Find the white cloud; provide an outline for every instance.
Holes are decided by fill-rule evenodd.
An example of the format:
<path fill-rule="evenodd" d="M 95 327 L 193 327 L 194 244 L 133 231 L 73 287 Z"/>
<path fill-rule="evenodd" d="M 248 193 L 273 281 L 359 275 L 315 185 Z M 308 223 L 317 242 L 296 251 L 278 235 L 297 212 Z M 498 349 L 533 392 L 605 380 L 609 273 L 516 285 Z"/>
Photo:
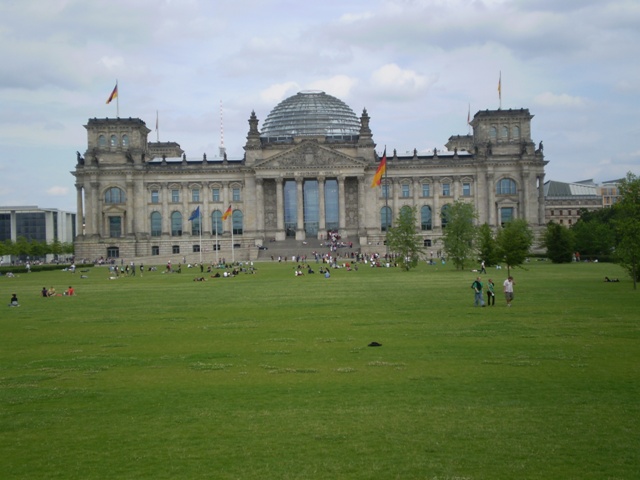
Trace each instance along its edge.
<path fill-rule="evenodd" d="M 410 97 L 425 90 L 436 81 L 434 77 L 429 78 L 414 71 L 409 69 L 403 69 L 394 63 L 390 63 L 383 66 L 374 71 L 371 76 L 371 83 L 374 88 L 379 91 L 390 94 Z"/>
<path fill-rule="evenodd" d="M 265 103 L 274 105 L 291 95 L 297 93 L 299 86 L 296 82 L 292 81 L 273 85 L 265 89 L 260 92 L 260 99 Z"/>
<path fill-rule="evenodd" d="M 316 81 L 309 84 L 309 89 L 320 90 L 343 100 L 350 98 L 351 90 L 358 84 L 358 79 L 350 77 L 346 75 L 336 75 L 336 76 L 326 79 Z"/>
<path fill-rule="evenodd" d="M 68 194 L 69 193 L 69 189 L 68 187 L 60 186 L 54 186 L 46 190 L 48 195 L 55 196 L 64 196 Z"/>
<path fill-rule="evenodd" d="M 581 107 L 585 106 L 585 99 L 581 97 L 573 96 L 566 94 L 554 94 L 550 92 L 544 92 L 534 97 L 534 104 L 546 107 Z"/>

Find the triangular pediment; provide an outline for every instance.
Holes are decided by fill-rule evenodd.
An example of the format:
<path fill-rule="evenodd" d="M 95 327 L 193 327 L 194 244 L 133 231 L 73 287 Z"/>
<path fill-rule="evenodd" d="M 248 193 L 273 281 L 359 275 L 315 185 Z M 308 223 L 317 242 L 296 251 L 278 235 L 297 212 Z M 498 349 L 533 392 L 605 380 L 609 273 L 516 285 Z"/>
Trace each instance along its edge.
<path fill-rule="evenodd" d="M 355 158 L 314 141 L 305 141 L 300 144 L 293 147 L 265 160 L 255 163 L 255 170 L 279 169 L 292 170 L 292 169 L 305 170 L 320 169 L 363 168 L 367 166 L 366 162 L 361 159 Z"/>

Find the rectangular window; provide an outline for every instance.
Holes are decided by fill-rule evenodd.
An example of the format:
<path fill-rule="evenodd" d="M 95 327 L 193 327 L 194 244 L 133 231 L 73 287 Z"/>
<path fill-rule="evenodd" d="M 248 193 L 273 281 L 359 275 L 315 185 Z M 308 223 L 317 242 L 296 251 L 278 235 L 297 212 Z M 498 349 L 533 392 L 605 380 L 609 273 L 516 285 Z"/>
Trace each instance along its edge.
<path fill-rule="evenodd" d="M 193 189 L 191 193 L 192 193 L 192 202 L 200 202 L 200 190 L 198 189 Z"/>
<path fill-rule="evenodd" d="M 158 202 L 159 204 L 159 191 L 157 190 L 152 190 L 151 193 L 151 203 L 157 204 Z"/>
<path fill-rule="evenodd" d="M 500 209 L 501 224 L 503 225 L 509 222 L 513 219 L 514 210 L 513 207 L 504 207 Z"/>
<path fill-rule="evenodd" d="M 179 190 L 177 189 L 172 189 L 171 192 L 171 199 L 172 203 L 179 203 L 180 199 L 179 198 Z"/>
<path fill-rule="evenodd" d="M 159 246 L 152 246 L 151 252 L 152 256 L 159 256 L 160 254 L 160 250 Z"/>
<path fill-rule="evenodd" d="M 213 202 L 219 202 L 220 200 L 220 189 L 218 188 L 213 188 L 212 191 L 212 198 Z"/>
<path fill-rule="evenodd" d="M 403 184 L 402 187 L 402 197 L 404 198 L 408 198 L 410 195 L 410 189 L 408 184 Z"/>
<path fill-rule="evenodd" d="M 432 246 L 432 242 L 431 239 L 424 239 L 423 246 L 426 247 L 430 247 Z"/>
<path fill-rule="evenodd" d="M 218 244 L 214 244 L 213 246 L 213 250 L 215 251 L 219 251 L 220 249 L 220 245 Z"/>
<path fill-rule="evenodd" d="M 232 189 L 232 198 L 233 202 L 237 202 L 241 201 L 241 195 L 240 188 L 235 187 L 235 188 Z"/>
<path fill-rule="evenodd" d="M 173 245 L 172 248 L 172 253 L 175 254 L 179 254 L 180 252 L 180 246 L 178 245 Z"/>
<path fill-rule="evenodd" d="M 442 184 L 442 195 L 445 196 L 450 196 L 450 184 L 446 183 L 444 184 Z"/>
<path fill-rule="evenodd" d="M 121 217 L 119 216 L 110 216 L 109 219 L 109 231 L 110 237 L 116 238 L 121 237 L 122 232 L 121 225 Z"/>
<path fill-rule="evenodd" d="M 430 184 L 423 184 L 422 187 L 422 196 L 425 197 L 429 197 L 430 195 Z"/>
<path fill-rule="evenodd" d="M 389 185 L 387 184 L 383 184 L 382 187 L 382 191 L 381 191 L 383 199 L 384 198 L 389 198 L 389 193 L 390 195 L 389 189 Z"/>
<path fill-rule="evenodd" d="M 200 245 L 198 244 L 194 244 L 193 246 L 192 244 L 192 249 L 193 253 L 199 253 L 200 251 Z"/>
<path fill-rule="evenodd" d="M 462 188 L 462 195 L 466 197 L 472 196 L 471 195 L 471 184 L 469 183 L 463 183 Z"/>

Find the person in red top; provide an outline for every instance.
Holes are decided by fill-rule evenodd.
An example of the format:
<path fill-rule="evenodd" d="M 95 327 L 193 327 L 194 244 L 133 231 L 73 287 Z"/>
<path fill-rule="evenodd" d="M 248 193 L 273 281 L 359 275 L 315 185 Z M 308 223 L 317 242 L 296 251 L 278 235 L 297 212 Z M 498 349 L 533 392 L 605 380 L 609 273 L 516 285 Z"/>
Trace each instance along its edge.
<path fill-rule="evenodd" d="M 75 292 L 72 286 L 68 286 L 70 287 L 65 291 L 64 295 L 67 296 L 71 296 L 75 295 Z"/>

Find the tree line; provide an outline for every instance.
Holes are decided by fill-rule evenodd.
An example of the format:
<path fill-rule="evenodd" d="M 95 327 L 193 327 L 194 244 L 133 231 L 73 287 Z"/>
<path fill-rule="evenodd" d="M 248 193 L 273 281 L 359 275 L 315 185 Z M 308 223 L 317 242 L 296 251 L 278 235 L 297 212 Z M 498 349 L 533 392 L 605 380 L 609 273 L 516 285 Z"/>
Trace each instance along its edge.
<path fill-rule="evenodd" d="M 10 256 L 19 258 L 23 260 L 29 259 L 33 261 L 36 260 L 44 260 L 48 254 L 56 255 L 73 255 L 74 251 L 73 243 L 65 243 L 55 240 L 52 242 L 43 242 L 35 240 L 28 240 L 24 237 L 18 237 L 16 241 L 6 240 L 0 243 L 0 256 Z"/>

